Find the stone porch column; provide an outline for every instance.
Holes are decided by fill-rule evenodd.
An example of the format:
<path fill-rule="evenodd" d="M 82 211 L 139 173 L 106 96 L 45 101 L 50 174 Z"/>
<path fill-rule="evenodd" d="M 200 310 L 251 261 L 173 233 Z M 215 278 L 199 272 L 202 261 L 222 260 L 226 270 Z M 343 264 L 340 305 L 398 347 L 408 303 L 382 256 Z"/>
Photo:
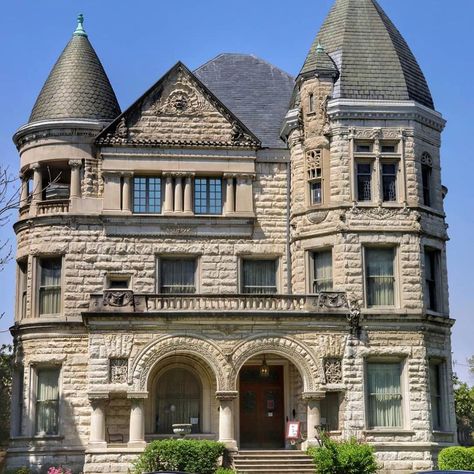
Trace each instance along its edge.
<path fill-rule="evenodd" d="M 31 166 L 34 172 L 33 177 L 32 202 L 36 204 L 38 202 L 42 200 L 42 170 L 39 164 L 40 163 L 36 163 Z"/>
<path fill-rule="evenodd" d="M 174 207 L 174 211 L 177 212 L 182 212 L 183 210 L 183 191 L 182 180 L 182 176 L 178 175 L 175 178 L 175 188 Z"/>
<path fill-rule="evenodd" d="M 71 168 L 71 175 L 70 194 L 70 198 L 81 198 L 81 183 L 80 170 L 83 163 L 79 160 L 70 160 L 68 163 Z"/>
<path fill-rule="evenodd" d="M 142 392 L 138 393 L 130 393 L 126 396 L 131 400 L 129 435 L 128 447 L 141 447 L 146 444 L 145 437 L 145 424 L 144 401 L 148 396 L 148 392 Z"/>
<path fill-rule="evenodd" d="M 319 445 L 316 438 L 317 432 L 317 427 L 319 427 L 321 423 L 321 411 L 320 404 L 321 400 L 325 397 L 325 392 L 302 392 L 302 398 L 307 401 L 307 439 L 304 447 L 306 449 L 311 446 Z"/>
<path fill-rule="evenodd" d="M 234 402 L 238 395 L 238 391 L 216 391 L 216 398 L 220 401 L 219 412 L 219 441 L 225 444 L 229 450 L 237 450 L 237 445 L 234 433 Z"/>
<path fill-rule="evenodd" d="M 163 208 L 164 213 L 172 213 L 173 211 L 173 177 L 169 174 L 164 174 L 165 180 L 165 189 L 164 210 Z"/>
<path fill-rule="evenodd" d="M 89 445 L 96 447 L 103 447 L 107 446 L 106 437 L 105 404 L 108 399 L 108 394 L 89 394 L 89 398 L 92 408 L 91 417 L 90 434 Z"/>
<path fill-rule="evenodd" d="M 185 179 L 184 192 L 184 212 L 187 214 L 192 215 L 193 213 L 192 189 L 192 175 L 186 175 Z"/>
<path fill-rule="evenodd" d="M 123 178 L 122 201 L 122 209 L 124 212 L 131 213 L 131 186 L 132 174 L 130 173 L 123 173 Z"/>

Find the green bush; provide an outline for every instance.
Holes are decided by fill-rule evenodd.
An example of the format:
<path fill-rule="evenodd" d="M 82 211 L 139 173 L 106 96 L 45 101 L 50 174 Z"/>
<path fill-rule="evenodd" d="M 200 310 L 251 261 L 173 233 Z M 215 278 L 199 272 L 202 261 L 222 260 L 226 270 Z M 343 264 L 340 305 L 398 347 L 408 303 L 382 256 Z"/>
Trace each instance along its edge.
<path fill-rule="evenodd" d="M 360 443 L 353 439 L 347 442 L 335 442 L 324 434 L 322 440 L 323 446 L 319 448 L 309 448 L 308 453 L 313 459 L 316 469 L 317 474 L 372 474 L 377 472 L 378 468 L 374 453 L 374 449 L 367 444 Z"/>
<path fill-rule="evenodd" d="M 444 449 L 440 451 L 438 459 L 438 465 L 441 470 L 474 470 L 474 448 L 456 447 L 450 447 Z"/>
<path fill-rule="evenodd" d="M 172 470 L 179 471 L 184 471 L 189 473 L 208 474 L 214 474 L 218 466 L 218 461 L 225 451 L 225 446 L 221 443 L 210 441 L 186 440 L 162 440 L 149 443 L 145 450 L 134 464 L 133 469 L 134 474 L 140 474 L 147 472 Z"/>
<path fill-rule="evenodd" d="M 236 471 L 232 470 L 234 469 L 219 467 L 215 472 L 215 474 L 236 474 Z"/>
<path fill-rule="evenodd" d="M 31 472 L 29 468 L 25 466 L 19 468 L 5 471 L 5 474 L 31 474 Z"/>

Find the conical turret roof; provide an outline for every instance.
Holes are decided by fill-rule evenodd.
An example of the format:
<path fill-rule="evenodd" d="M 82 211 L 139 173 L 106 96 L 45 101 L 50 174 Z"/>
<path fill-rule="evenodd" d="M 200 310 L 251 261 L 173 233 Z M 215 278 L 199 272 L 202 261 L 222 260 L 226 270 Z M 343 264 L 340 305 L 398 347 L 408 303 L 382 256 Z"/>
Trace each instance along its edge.
<path fill-rule="evenodd" d="M 71 39 L 55 64 L 41 91 L 33 108 L 30 118 L 29 123 L 48 120 L 86 119 L 90 120 L 107 121 L 112 120 L 120 114 L 120 108 L 116 97 L 106 73 L 83 28 L 83 18 L 81 14 L 78 19 L 78 26 Z"/>
<path fill-rule="evenodd" d="M 432 97 L 425 78 L 412 52 L 400 33 L 379 5 L 376 0 L 336 0 L 311 48 L 301 71 L 303 75 L 315 71 L 318 45 L 322 45 L 337 65 L 340 75 L 339 80 L 336 84 L 333 97 L 338 98 L 380 100 L 413 100 L 430 108 L 434 108 Z"/>

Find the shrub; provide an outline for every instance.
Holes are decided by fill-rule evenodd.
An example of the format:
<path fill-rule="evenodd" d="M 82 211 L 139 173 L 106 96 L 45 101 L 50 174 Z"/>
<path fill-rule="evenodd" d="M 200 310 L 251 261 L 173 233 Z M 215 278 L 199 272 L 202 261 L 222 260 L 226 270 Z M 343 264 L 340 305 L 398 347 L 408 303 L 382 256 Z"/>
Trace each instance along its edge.
<path fill-rule="evenodd" d="M 31 474 L 31 472 L 29 468 L 25 466 L 19 468 L 5 471 L 5 474 Z"/>
<path fill-rule="evenodd" d="M 377 472 L 378 468 L 373 448 L 367 444 L 360 443 L 353 439 L 347 442 L 335 442 L 324 434 L 322 440 L 323 446 L 319 448 L 309 448 L 308 453 L 313 459 L 318 474 L 372 474 Z"/>
<path fill-rule="evenodd" d="M 214 474 L 218 466 L 218 461 L 225 451 L 225 446 L 221 443 L 210 441 L 184 440 L 162 440 L 150 443 L 134 464 L 133 471 L 136 474 L 140 474 L 147 472 L 172 470 L 179 471 L 184 471 L 189 473 L 210 474 Z"/>
<path fill-rule="evenodd" d="M 236 474 L 236 471 L 232 470 L 234 469 L 219 467 L 215 472 L 215 474 Z"/>
<path fill-rule="evenodd" d="M 454 447 L 449 447 L 440 451 L 438 459 L 438 465 L 441 470 L 474 470 L 474 448 Z"/>

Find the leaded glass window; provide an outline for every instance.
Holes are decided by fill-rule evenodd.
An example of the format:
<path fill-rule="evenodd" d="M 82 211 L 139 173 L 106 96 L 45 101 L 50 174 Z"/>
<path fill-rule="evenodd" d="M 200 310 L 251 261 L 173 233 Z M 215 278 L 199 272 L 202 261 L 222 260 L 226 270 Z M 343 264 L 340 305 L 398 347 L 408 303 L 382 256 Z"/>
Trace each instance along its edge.
<path fill-rule="evenodd" d="M 326 250 L 312 253 L 313 275 L 313 280 L 312 289 L 313 293 L 318 293 L 326 291 L 330 291 L 333 289 L 332 268 L 332 250 Z"/>
<path fill-rule="evenodd" d="M 372 165 L 369 163 L 357 163 L 357 197 L 358 201 L 372 201 Z"/>
<path fill-rule="evenodd" d="M 383 202 L 392 202 L 397 200 L 397 165 L 393 163 L 391 164 L 381 164 L 382 178 L 382 182 Z"/>
<path fill-rule="evenodd" d="M 366 274 L 367 296 L 367 306 L 393 306 L 395 302 L 394 287 L 395 287 L 394 268 L 394 248 L 366 248 L 365 256 L 366 258 Z"/>
<path fill-rule="evenodd" d="M 36 434 L 57 435 L 59 425 L 58 421 L 59 413 L 59 389 L 58 385 L 59 379 L 59 368 L 49 368 L 47 369 L 41 369 L 37 371 L 36 413 Z"/>
<path fill-rule="evenodd" d="M 191 294 L 196 292 L 195 278 L 196 266 L 196 259 L 172 259 L 160 258 L 160 273 L 159 277 L 160 281 L 160 293 L 171 294 Z"/>
<path fill-rule="evenodd" d="M 62 260 L 60 256 L 56 258 L 43 258 L 39 260 L 39 315 L 50 314 L 59 314 L 61 311 L 61 272 Z"/>
<path fill-rule="evenodd" d="M 402 428 L 402 404 L 401 381 L 401 363 L 369 363 L 367 366 L 368 390 L 368 402 L 369 426 L 372 428 Z"/>
<path fill-rule="evenodd" d="M 195 178 L 194 183 L 194 210 L 195 214 L 206 214 L 217 215 L 222 214 L 222 180 L 219 178 Z"/>
<path fill-rule="evenodd" d="M 277 264 L 276 260 L 259 260 L 247 259 L 242 262 L 243 275 L 242 288 L 242 293 L 259 294 L 273 294 L 277 293 L 276 276 L 276 272 Z"/>
<path fill-rule="evenodd" d="M 157 177 L 146 177 L 134 176 L 133 199 L 133 213 L 161 213 L 161 178 Z"/>

